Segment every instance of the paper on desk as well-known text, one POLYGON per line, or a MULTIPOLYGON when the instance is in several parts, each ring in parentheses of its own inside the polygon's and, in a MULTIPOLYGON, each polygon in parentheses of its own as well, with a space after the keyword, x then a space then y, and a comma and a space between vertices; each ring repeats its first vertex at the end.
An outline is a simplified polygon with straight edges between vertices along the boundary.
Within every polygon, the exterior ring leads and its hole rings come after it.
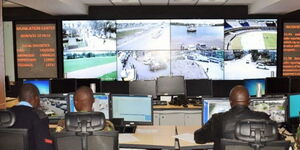
POLYGON ((155 129, 136 129, 136 133, 147 133, 145 134, 150 133, 156 133, 159 131, 155 129))
POLYGON ((181 140, 182 140, 186 141, 190 143, 195 143, 194 139, 194 135, 190 133, 183 133, 185 134, 180 134, 173 137, 180 139, 181 140))
POLYGON ((126 143, 139 141, 136 137, 131 134, 125 134, 121 133, 123 134, 119 134, 119 143, 126 143))

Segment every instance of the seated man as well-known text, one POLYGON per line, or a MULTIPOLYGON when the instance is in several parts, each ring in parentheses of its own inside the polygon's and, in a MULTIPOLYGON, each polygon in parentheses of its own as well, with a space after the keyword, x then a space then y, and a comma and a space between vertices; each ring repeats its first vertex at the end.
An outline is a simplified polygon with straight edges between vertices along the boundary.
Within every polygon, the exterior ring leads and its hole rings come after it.
POLYGON ((220 142, 221 138, 234 139, 235 139, 235 125, 239 120, 246 119, 268 119, 269 121, 269 117, 266 113, 260 112, 251 111, 248 107, 250 101, 249 99, 249 95, 248 90, 244 87, 240 85, 238 85, 233 88, 230 93, 229 99, 231 107, 232 108, 228 111, 223 113, 214 114, 204 126, 194 132, 194 139, 196 143, 203 144, 209 142, 214 142, 214 150, 218 150, 221 149, 220 144, 220 142))
POLYGON ((39 90, 34 85, 30 84, 24 84, 21 88, 19 97, 20 101, 21 102, 17 105, 11 108, 10 110, 15 113, 16 117, 16 120, 12 128, 23 128, 28 129, 29 145, 29 150, 53 150, 52 140, 50 139, 49 126, 48 124, 49 122, 47 115, 43 112, 37 109, 40 105, 39 90))
MULTIPOLYGON (((90 87, 85 86, 83 86, 76 90, 76 91, 74 95, 74 105, 77 111, 80 112, 92 112, 93 110, 93 104, 95 100, 94 99, 93 92, 90 87)), ((58 123, 58 127, 56 128, 56 132, 61 132, 61 130, 63 130, 65 126, 65 122, 64 120, 60 120, 58 123)), ((109 131, 114 130, 113 124, 111 122, 107 121, 106 122, 105 131, 109 131)))

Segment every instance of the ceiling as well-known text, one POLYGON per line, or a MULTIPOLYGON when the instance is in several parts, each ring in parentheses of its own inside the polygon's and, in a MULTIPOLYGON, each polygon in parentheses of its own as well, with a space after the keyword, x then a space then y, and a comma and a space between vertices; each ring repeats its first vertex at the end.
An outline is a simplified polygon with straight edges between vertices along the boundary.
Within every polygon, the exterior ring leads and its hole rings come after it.
POLYGON ((88 15, 88 6, 165 6, 184 5, 198 6, 207 5, 248 5, 248 14, 284 14, 295 11, 300 9, 300 4, 299 0, 3 0, 3 7, 27 7, 44 12, 48 14, 55 15, 88 15))

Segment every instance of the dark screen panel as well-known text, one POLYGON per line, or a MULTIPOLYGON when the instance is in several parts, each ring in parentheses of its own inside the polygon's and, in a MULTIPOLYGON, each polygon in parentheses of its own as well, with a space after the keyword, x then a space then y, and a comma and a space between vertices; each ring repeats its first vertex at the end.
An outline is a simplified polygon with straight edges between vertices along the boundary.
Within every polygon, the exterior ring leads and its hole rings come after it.
POLYGON ((289 79, 284 77, 280 77, 282 78, 266 78, 266 94, 285 94, 289 92, 289 79))
POLYGON ((82 86, 86 86, 89 87, 92 85, 90 84, 95 84, 96 86, 96 92, 100 92, 101 90, 101 86, 100 88, 101 84, 101 80, 99 79, 76 79, 76 89, 82 86))
POLYGON ((229 97, 230 90, 235 86, 238 85, 243 85, 243 80, 213 80, 212 83, 212 87, 213 97, 229 97))
POLYGON ((300 91, 300 78, 291 78, 290 81, 290 93, 299 93, 300 91))
POLYGON ((189 97, 206 96, 211 96, 212 94, 212 82, 213 81, 204 79, 202 80, 186 80, 186 84, 187 96, 189 97))
POLYGON ((103 93, 120 94, 129 94, 129 82, 127 81, 105 81, 101 82, 101 92, 103 93))
POLYGON ((129 94, 140 95, 152 95, 152 96, 155 100, 156 96, 156 81, 154 80, 139 80, 135 81, 129 82, 129 94))
POLYGON ((74 79, 52 79, 51 82, 51 93, 64 93, 75 92, 76 84, 76 80, 74 79))
POLYGON ((157 79, 157 95, 184 95, 185 93, 185 86, 184 77, 182 76, 162 76, 157 79))

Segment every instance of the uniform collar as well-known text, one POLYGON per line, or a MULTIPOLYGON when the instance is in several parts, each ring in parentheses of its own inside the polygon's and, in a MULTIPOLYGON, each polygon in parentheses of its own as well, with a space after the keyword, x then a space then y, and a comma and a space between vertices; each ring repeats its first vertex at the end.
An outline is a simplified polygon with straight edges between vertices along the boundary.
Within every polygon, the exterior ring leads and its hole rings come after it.
POLYGON ((19 106, 27 106, 32 108, 32 106, 29 102, 25 101, 21 101, 18 105, 19 106))

